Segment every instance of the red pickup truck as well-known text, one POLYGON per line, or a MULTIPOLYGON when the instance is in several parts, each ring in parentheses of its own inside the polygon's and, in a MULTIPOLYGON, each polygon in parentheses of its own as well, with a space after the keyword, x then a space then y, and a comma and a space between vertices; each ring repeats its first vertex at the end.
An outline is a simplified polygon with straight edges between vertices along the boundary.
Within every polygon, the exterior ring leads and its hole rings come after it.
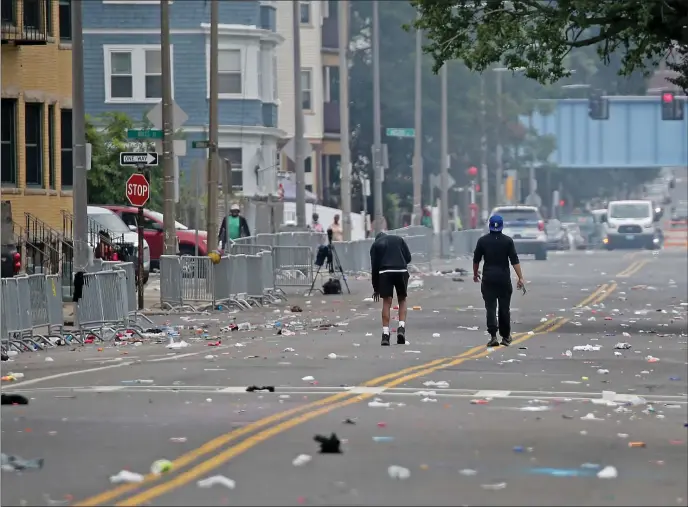
MULTIPOLYGON (((146 209, 144 209, 144 236, 149 245, 150 252, 151 268, 159 269, 159 260, 164 248, 163 217, 161 213, 146 209)), ((195 251, 196 231, 191 229, 180 223, 175 221, 175 226, 179 253, 182 255, 194 255, 195 251)), ((118 214, 127 225, 131 227, 137 227, 138 208, 129 206, 111 205, 106 205, 101 207, 109 209, 118 214)), ((198 231, 198 252, 201 257, 207 255, 207 231, 198 231)))

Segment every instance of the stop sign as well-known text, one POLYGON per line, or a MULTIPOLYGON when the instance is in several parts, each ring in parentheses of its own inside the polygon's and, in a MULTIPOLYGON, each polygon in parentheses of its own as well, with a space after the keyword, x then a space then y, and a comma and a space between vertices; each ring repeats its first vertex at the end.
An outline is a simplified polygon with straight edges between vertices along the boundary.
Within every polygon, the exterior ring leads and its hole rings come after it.
POLYGON ((136 173, 130 176, 126 183, 126 196, 132 206, 143 207, 148 200, 150 188, 149 183, 143 174, 136 173))

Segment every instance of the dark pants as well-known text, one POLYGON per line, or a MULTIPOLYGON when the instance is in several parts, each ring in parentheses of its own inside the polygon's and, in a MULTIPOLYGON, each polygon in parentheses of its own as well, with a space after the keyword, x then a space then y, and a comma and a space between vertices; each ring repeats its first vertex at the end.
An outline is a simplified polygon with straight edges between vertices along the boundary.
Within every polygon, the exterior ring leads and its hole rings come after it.
POLYGON ((481 283, 481 292, 485 303, 487 326, 488 333, 493 336, 499 335, 503 338, 510 337, 510 303, 513 290, 511 283, 481 283))

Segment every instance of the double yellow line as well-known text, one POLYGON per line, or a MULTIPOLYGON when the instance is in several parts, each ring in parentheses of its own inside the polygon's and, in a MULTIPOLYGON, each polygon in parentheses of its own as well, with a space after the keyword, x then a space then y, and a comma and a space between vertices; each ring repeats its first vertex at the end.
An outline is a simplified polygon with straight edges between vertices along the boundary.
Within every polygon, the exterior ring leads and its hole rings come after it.
POLYGON ((616 289, 618 285, 614 282, 608 283, 610 284, 605 283, 600 286, 591 294, 575 306, 575 308, 579 308, 600 303, 602 301, 608 297, 616 289))
MULTIPOLYGON (((139 506, 202 477, 260 443, 305 422, 337 409, 363 401, 376 396, 375 392, 361 394, 342 392, 311 403, 270 416, 215 438, 198 448, 188 452, 173 461, 173 470, 178 471, 202 458, 201 462, 177 475, 162 476, 151 474, 146 475, 142 483, 122 485, 74 504, 76 506, 92 506, 108 504, 125 495, 157 482, 159 483, 114 505, 121 506, 139 506), (223 449, 226 445, 244 437, 240 442, 223 449)), ((390 374, 378 377, 362 384, 363 387, 392 388, 440 370, 458 365, 466 361, 485 357, 493 351, 481 344, 453 357, 438 359, 424 364, 403 369, 390 374)), ((536 336, 555 331, 570 320, 562 317, 556 317, 545 322, 528 332, 514 334, 513 346, 536 336)), ((599 302, 608 297, 615 288, 617 284, 603 284, 587 300, 599 302)))
POLYGON ((644 266, 650 262, 647 258, 642 260, 634 261, 626 268, 617 274, 616 276, 625 278, 633 275, 640 271, 644 266))

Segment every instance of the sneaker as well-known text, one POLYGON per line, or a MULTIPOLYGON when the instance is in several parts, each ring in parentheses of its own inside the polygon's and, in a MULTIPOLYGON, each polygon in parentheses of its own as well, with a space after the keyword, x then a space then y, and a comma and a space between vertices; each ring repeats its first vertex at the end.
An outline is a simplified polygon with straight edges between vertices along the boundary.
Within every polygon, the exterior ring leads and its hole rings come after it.
POLYGON ((405 336, 405 327, 400 326, 397 330, 397 344, 402 345, 406 343, 405 336))
POLYGON ((497 336, 491 336, 491 338, 487 345, 488 348, 497 347, 499 346, 499 343, 496 337, 497 336))
POLYGON ((503 346, 507 346, 511 345, 512 340, 512 336, 502 337, 501 344, 503 346))
POLYGON ((390 344, 390 335, 388 334, 384 334, 382 335, 381 346, 389 346, 390 344))

